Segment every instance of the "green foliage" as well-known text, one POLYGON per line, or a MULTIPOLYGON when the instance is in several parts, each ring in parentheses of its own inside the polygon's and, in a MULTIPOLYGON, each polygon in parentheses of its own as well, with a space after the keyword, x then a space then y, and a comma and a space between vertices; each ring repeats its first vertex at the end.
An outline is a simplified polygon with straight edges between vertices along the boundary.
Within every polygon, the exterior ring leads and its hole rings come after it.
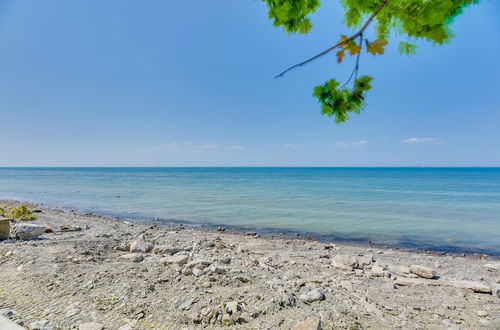
POLYGON ((401 54, 412 55, 416 54, 416 50, 417 46, 416 45, 405 42, 400 42, 399 47, 399 51, 401 54))
POLYGON ((316 86, 313 92, 313 96, 316 97, 321 105, 321 109, 322 114, 333 117, 336 123, 341 123, 347 121, 351 112, 359 114, 365 105, 365 92, 371 89, 371 85, 372 77, 366 76, 362 76, 354 81, 354 85, 352 89, 346 88, 338 88, 340 84, 334 79, 329 80, 323 85, 316 86))
POLYGON ((5 216, 3 217, 11 218, 19 220, 32 220, 36 219, 36 217, 26 204, 22 204, 22 205, 8 209, 4 207, 0 207, 0 215, 5 216))
POLYGON ((320 0, 263 0, 269 8, 268 17, 273 20, 274 27, 283 27, 284 31, 291 33, 300 33, 304 34, 310 31, 312 26, 310 20, 307 16, 316 10, 320 4, 320 0))
MULTIPOLYGON (((336 47, 325 52, 335 49, 337 62, 341 63, 346 55, 360 55, 361 45, 356 42, 357 37, 363 34, 367 26, 373 23, 377 40, 372 42, 366 41, 366 51, 373 55, 383 55, 391 35, 397 35, 409 40, 425 40, 437 45, 446 44, 453 36, 450 26, 454 19, 463 12, 463 9, 473 4, 477 4, 481 0, 339 0, 344 8, 344 22, 348 28, 354 29, 362 27, 359 31, 350 38, 343 34, 336 47)), ((269 16, 276 27, 281 27, 288 33, 307 33, 311 28, 310 16, 320 5, 320 0, 263 0, 269 8, 269 16)), ((359 78, 354 84, 352 91, 345 89, 337 90, 338 82, 334 79, 328 81, 325 85, 316 87, 314 94, 321 101, 323 113, 335 117, 335 122, 344 122, 348 117, 350 111, 359 112, 364 104, 364 92, 368 89, 360 91, 356 84, 363 82, 359 78)), ((412 55, 416 53, 416 45, 405 41, 399 43, 399 50, 401 54, 412 55)), ((369 86, 371 78, 363 77, 368 80, 364 83, 369 86)), ((301 66, 311 61, 309 60, 293 67, 301 66)), ((322 55, 312 57, 312 60, 322 55)))

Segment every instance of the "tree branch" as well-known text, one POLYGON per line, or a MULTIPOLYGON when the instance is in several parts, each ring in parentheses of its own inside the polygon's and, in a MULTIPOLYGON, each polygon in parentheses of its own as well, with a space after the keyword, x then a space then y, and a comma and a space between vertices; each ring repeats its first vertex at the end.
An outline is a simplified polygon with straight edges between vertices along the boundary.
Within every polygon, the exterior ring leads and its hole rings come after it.
POLYGON ((333 50, 339 47, 344 45, 362 35, 365 30, 373 20, 386 5, 389 0, 384 0, 377 8, 367 20, 358 32, 357 32, 345 40, 341 41, 320 53, 304 61, 294 65, 290 67, 281 73, 273 78, 279 78, 291 70, 309 63, 327 54, 333 50))
POLYGON ((363 36, 361 33, 359 36, 360 40, 359 41, 359 51, 357 55, 356 62, 355 66, 351 74, 346 82, 339 88, 338 87, 339 90, 343 88, 348 85, 348 84, 354 76, 354 81, 358 80, 357 79, 359 68, 359 63, 362 47, 363 36))

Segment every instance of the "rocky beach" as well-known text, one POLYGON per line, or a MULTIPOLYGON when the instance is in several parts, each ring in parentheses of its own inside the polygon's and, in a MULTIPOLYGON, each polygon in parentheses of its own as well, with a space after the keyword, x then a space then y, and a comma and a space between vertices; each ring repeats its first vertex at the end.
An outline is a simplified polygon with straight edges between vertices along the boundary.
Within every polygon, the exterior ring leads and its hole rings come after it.
MULTIPOLYGON (((261 236, 254 233, 230 233, 221 228, 213 231, 186 227, 133 222, 30 205, 36 212, 37 219, 30 221, 9 221, 10 235, 0 242, 0 314, 27 329, 79 329, 84 330, 117 329, 298 329, 500 329, 500 260, 495 257, 410 251, 406 250, 324 242, 299 237, 261 236)), ((19 202, 5 201, 0 205, 15 206, 19 202)))

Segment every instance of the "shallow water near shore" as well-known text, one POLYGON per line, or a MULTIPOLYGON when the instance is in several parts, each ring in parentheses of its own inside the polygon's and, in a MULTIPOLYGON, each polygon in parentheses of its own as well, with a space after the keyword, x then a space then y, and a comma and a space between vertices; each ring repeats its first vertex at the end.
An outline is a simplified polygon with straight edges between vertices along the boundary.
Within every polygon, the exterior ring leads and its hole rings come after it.
POLYGON ((418 247, 449 251, 479 251, 500 256, 500 168, 0 168, 0 198, 44 202, 51 205, 142 219, 157 218, 195 224, 220 224, 244 229, 310 233, 318 237, 366 241, 406 247, 418 247))

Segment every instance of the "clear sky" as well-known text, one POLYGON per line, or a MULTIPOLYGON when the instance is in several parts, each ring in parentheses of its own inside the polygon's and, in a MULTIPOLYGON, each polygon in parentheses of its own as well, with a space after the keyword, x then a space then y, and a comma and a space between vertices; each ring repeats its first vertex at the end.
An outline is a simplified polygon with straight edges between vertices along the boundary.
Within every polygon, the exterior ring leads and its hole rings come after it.
POLYGON ((342 12, 336 0, 326 1, 312 18, 313 29, 307 36, 290 36, 273 27, 262 2, 249 0, 180 1, 71 0, 30 1, 26 0, 0 0, 0 166, 419 166, 500 166, 500 2, 489 0, 466 10, 452 26, 456 36, 449 45, 440 48, 420 42, 417 55, 409 57, 399 55, 395 39, 383 57, 362 56, 360 71, 375 77, 365 112, 340 126, 321 114, 319 106, 311 96, 313 87, 334 76, 343 81, 352 69, 352 59, 338 66, 332 54, 276 80, 272 77, 286 67, 332 45, 346 30, 342 23, 342 12))

